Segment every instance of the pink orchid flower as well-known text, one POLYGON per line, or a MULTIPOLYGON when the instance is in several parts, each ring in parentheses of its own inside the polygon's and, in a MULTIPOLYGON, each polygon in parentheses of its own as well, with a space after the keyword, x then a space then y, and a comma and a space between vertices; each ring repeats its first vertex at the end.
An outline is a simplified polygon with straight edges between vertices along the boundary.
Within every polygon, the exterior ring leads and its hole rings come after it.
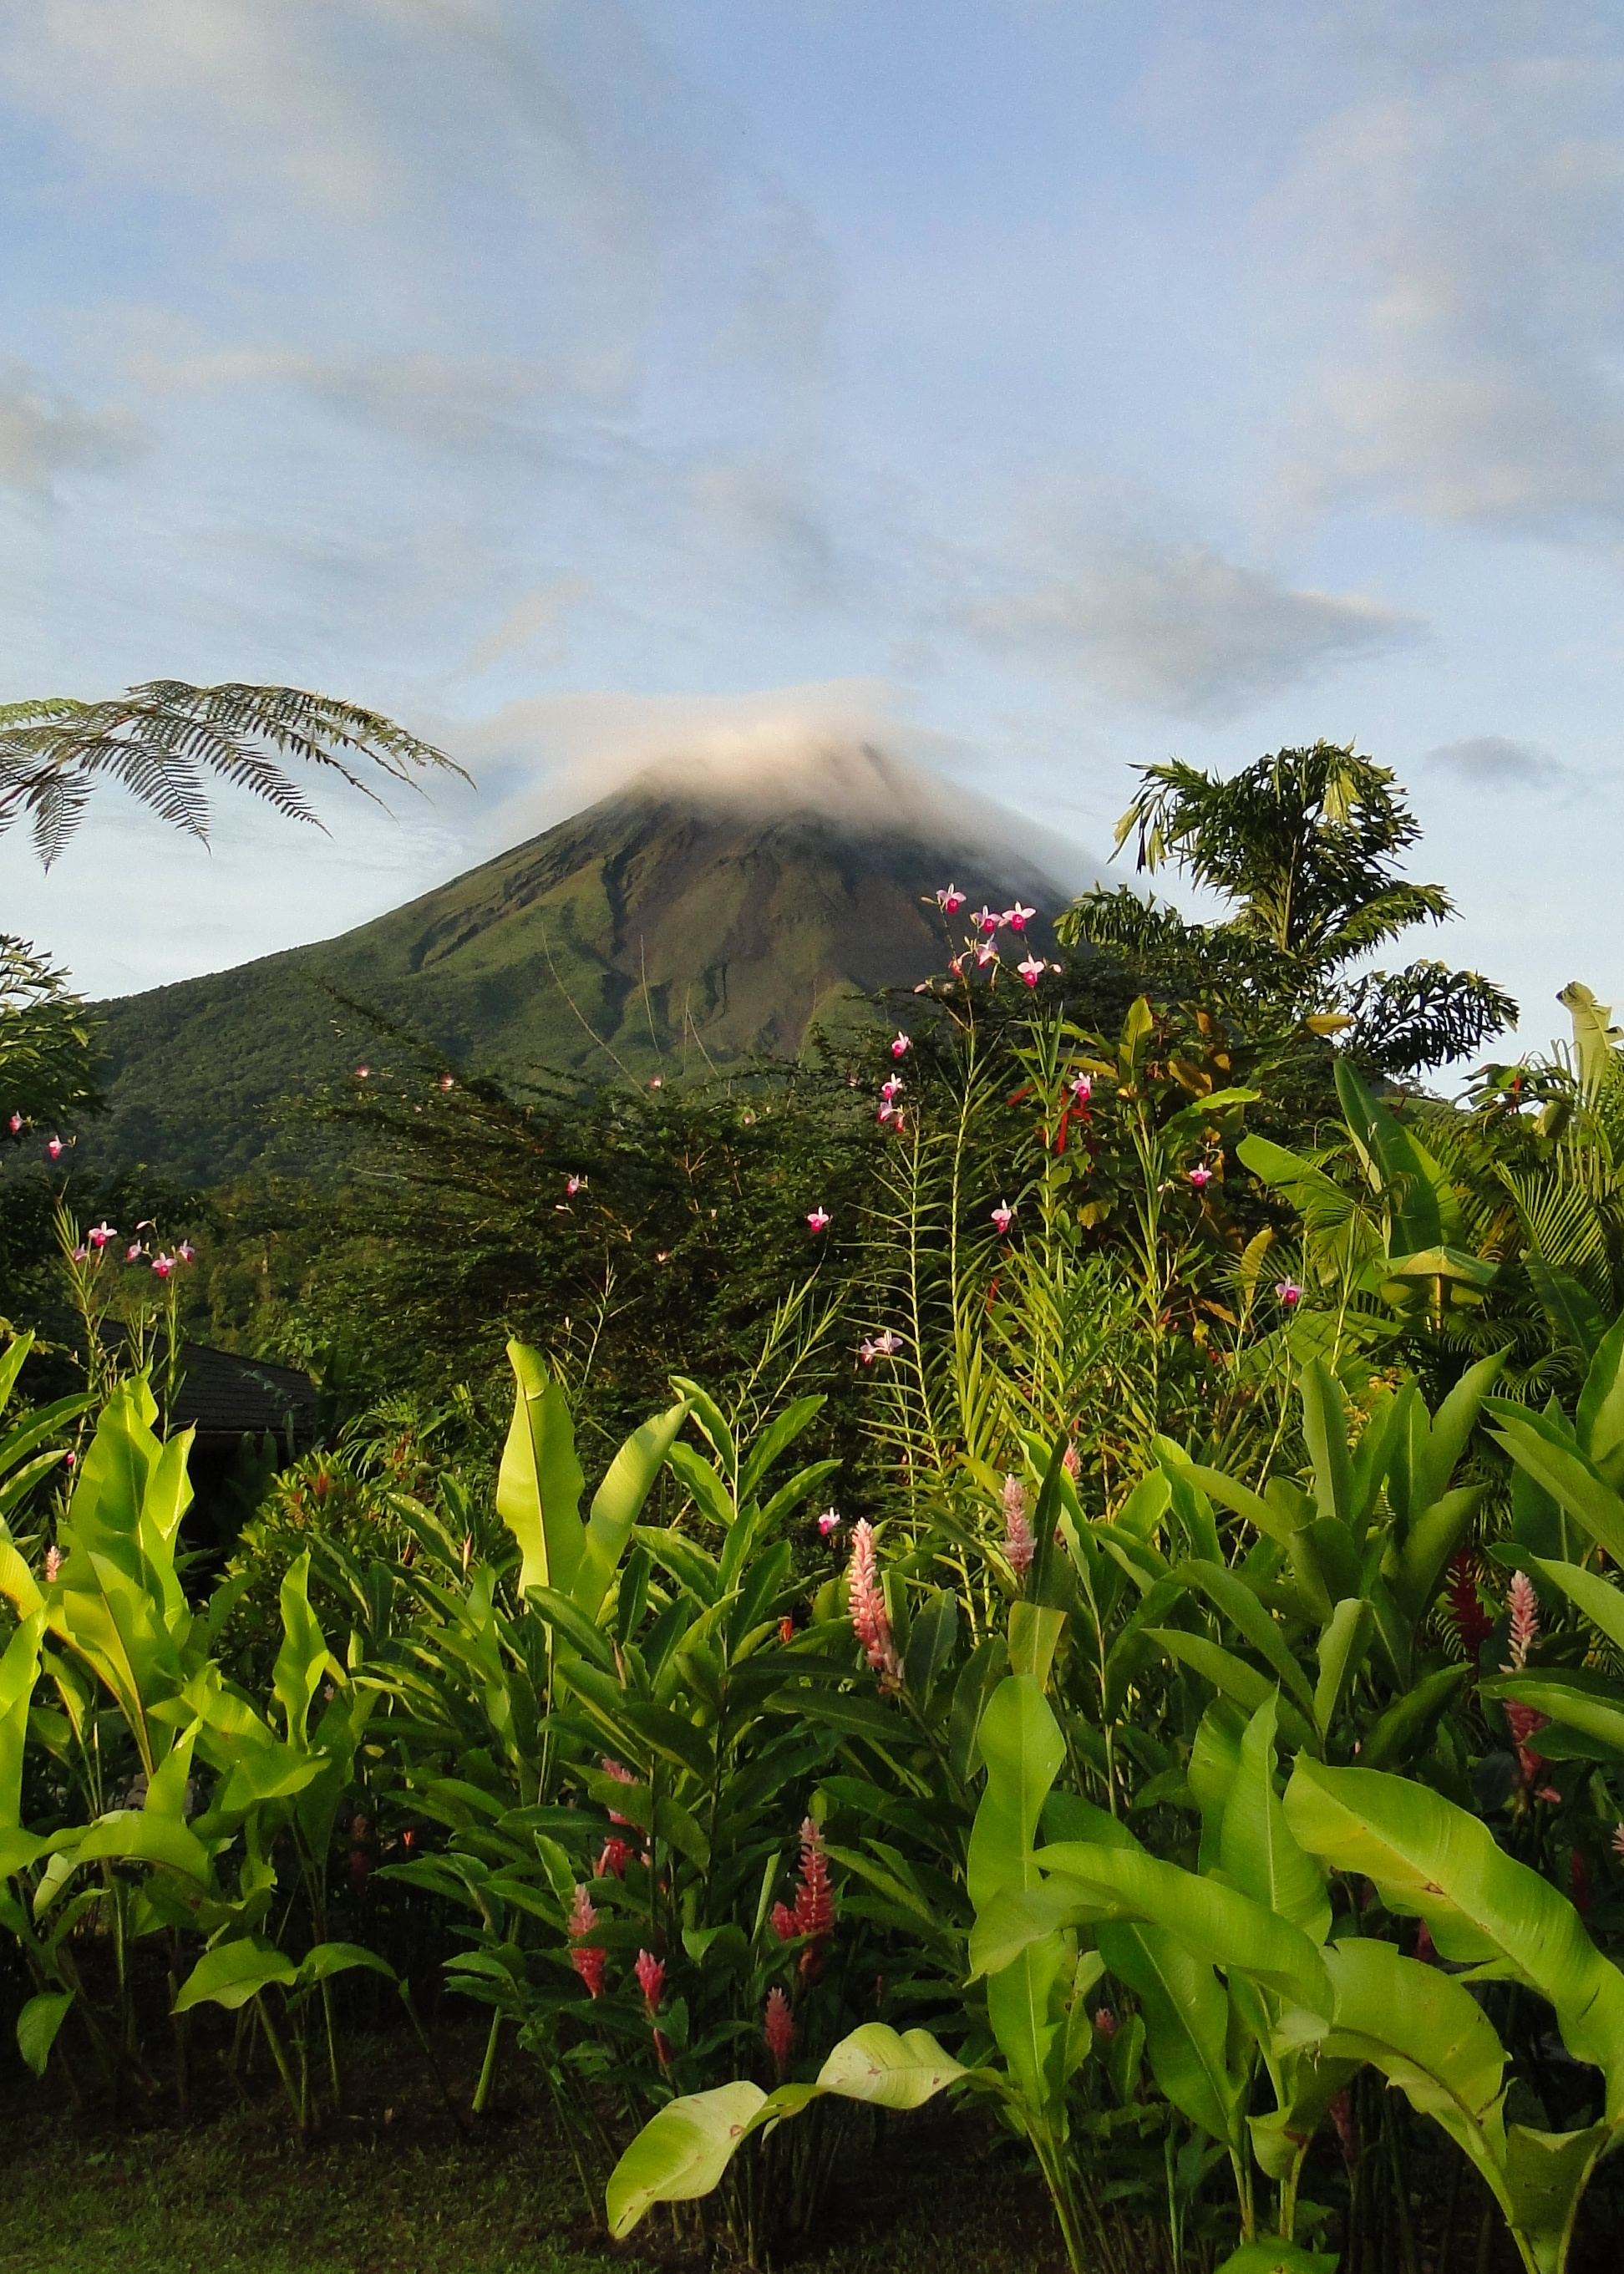
POLYGON ((1213 1179, 1214 1172, 1210 1167, 1201 1163, 1189 1172, 1188 1182, 1199 1191, 1213 1179))
POLYGON ((109 1240, 117 1237, 117 1228, 104 1222, 90 1229, 86 1236, 88 1244, 99 1250, 106 1246, 109 1240))
POLYGON ((176 1253, 177 1260, 183 1264, 190 1264, 194 1259, 197 1249, 188 1241, 183 1240, 178 1244, 176 1253))
POLYGON ((816 1234, 820 1234, 825 1230, 831 1219, 828 1211, 820 1205, 808 1214, 806 1220, 810 1230, 816 1234))
POLYGON ((455 1088, 455 1079, 447 1073, 440 1078, 438 1086, 442 1093, 447 1093, 455 1088))
POLYGON ((984 968, 989 964, 1001 960, 992 939, 989 937, 979 943, 975 951, 975 957, 978 967, 984 968))
POLYGON ((951 884, 945 888, 937 892, 936 897, 938 903, 945 914, 950 916, 956 915, 964 903, 965 896, 955 885, 951 884))
POLYGON ((990 1218, 1000 1233, 1007 1235, 1016 1209, 1002 1200, 990 1213, 990 1218))
POLYGON ((1004 920, 1001 913, 991 910, 989 907, 983 905, 981 909, 974 913, 972 920, 983 933, 991 934, 999 929, 1004 920))
POLYGON ((71 1252, 71 1260, 76 1262, 84 1262, 89 1259, 90 1251, 86 1246, 80 1244, 71 1252))
POLYGON ((1288 1308, 1295 1308, 1301 1301, 1304 1291, 1303 1287, 1288 1278, 1275 1284, 1274 1291, 1282 1305, 1288 1308))
POLYGON ((364 1064, 355 1068, 355 1079, 365 1081, 370 1077, 371 1069, 369 1065, 364 1064))
POLYGON ((1003 922, 1011 929, 1017 931, 1024 930, 1026 922, 1036 914, 1035 907, 1024 907, 1017 900, 1013 907, 1004 913, 1003 922))
POLYGON ((869 1366, 878 1353, 876 1344, 871 1340, 864 1339, 858 1347, 857 1354, 861 1364, 866 1367, 869 1366))
POLYGON ((10 1118, 10 1126, 13 1134, 19 1133, 21 1130, 23 1126, 23 1118, 19 1112, 13 1111, 10 1118))
POLYGON ((911 1047, 911 1038, 899 1029, 891 1043, 891 1052, 894 1059, 899 1059, 904 1057, 911 1047))
POLYGON ((128 1246, 126 1253, 126 1262, 132 1263, 140 1259, 147 1253, 143 1245, 139 1239, 128 1246))
POLYGON ((567 1178, 566 1186, 567 1194, 573 1197, 582 1187, 584 1180, 580 1175, 572 1175, 567 1178))
POLYGON ((875 1338, 874 1347, 877 1354, 889 1357, 896 1354, 903 1348, 903 1339, 900 1335, 888 1329, 875 1338))
POLYGON ((1070 1086, 1071 1094, 1074 1101, 1079 1104, 1087 1103, 1092 1096, 1092 1080, 1086 1073, 1076 1075, 1070 1086))
POLYGON ((882 1096, 876 1113, 876 1118, 879 1123, 883 1124, 891 1119, 898 1110, 891 1097, 882 1096))
POLYGON ((161 1252, 152 1261, 152 1270, 161 1278, 166 1279, 175 1270, 176 1260, 174 1255, 161 1252))
POLYGON ((893 1099, 906 1088, 902 1079, 899 1075, 893 1074, 886 1079, 880 1087, 880 1096, 885 1099, 893 1099))
POLYGON ((59 1158, 64 1148, 64 1141, 58 1136, 53 1135, 49 1141, 47 1148, 53 1160, 59 1158))
POLYGON ((839 1527, 842 1520, 838 1511, 832 1506, 821 1514, 816 1520, 821 1538, 829 1539, 839 1527))
POLYGON ((1034 988, 1039 979, 1044 975, 1047 966, 1042 960, 1028 956, 1017 968, 1028 988, 1034 988))

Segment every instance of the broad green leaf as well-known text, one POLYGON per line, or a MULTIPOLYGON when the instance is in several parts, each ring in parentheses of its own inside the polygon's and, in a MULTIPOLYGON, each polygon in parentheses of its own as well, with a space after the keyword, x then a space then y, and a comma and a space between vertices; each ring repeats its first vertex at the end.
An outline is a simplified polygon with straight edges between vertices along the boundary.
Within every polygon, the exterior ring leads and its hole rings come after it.
POLYGON ((816 1394, 795 1399, 774 1416, 752 1445, 741 1472, 738 1495, 741 1504, 748 1501, 770 1468, 804 1432, 826 1403, 825 1396, 816 1394))
POLYGON ((744 2133, 768 2097, 762 2089, 748 2080, 739 2080, 710 2090, 673 2100, 657 2112, 620 2157, 606 2187, 605 2204, 611 2237, 624 2240, 655 2202, 688 2200, 710 2194, 718 2183, 744 2133))
POLYGON ((1219 1470, 1194 1463, 1186 1463, 1183 1472, 1210 1497, 1241 1516, 1264 1535, 1285 1545, 1297 1527, 1292 1515, 1219 1470))
POLYGON ((1312 1690, 1280 1625, 1239 1576, 1220 1565, 1191 1560, 1179 1566, 1176 1576, 1199 1588, 1237 1630, 1245 1642, 1267 1660, 1276 1676, 1308 1713, 1312 1712, 1312 1690))
POLYGON ((1578 1731, 1624 1758, 1624 1690, 1603 1696, 1553 1673, 1507 1676, 1483 1683, 1480 1695, 1498 1702, 1511 1700, 1533 1708, 1560 1727, 1578 1731))
POLYGON ((1579 1445, 1600 1473, 1614 1485, 1622 1480, 1618 1470, 1624 1460, 1624 1316, 1623 1313, 1603 1337, 1596 1349, 1577 1402, 1575 1427, 1579 1445))
POLYGON ((1428 1743, 1438 1721, 1470 1677, 1471 1668, 1463 1664, 1442 1668, 1412 1686, 1382 1713, 1366 1732, 1362 1742, 1362 1763, 1374 1771, 1407 1760, 1428 1743))
POLYGON ((1286 1817, 1300 1844, 1334 1869, 1363 1874, 1374 1881, 1390 1907, 1425 1916, 1440 1953, 1448 1957, 1452 1916, 1502 1956, 1522 1981, 1552 2006, 1568 2052, 1604 2071, 1608 2121, 1624 2120, 1624 1977, 1592 1944, 1574 1907, 1538 1873, 1503 1852, 1488 1826, 1423 1785, 1364 1768, 1335 1768, 1299 1756, 1285 1798, 1286 1817))
POLYGON ((667 1456, 670 1469, 699 1509, 726 1532, 733 1525, 736 1513, 730 1491, 721 1473, 693 1447, 678 1440, 672 1444, 667 1456))
POLYGON ((1009 1658, 1012 1673, 1033 1679, 1041 1688, 1047 1687, 1056 1650, 1065 1625, 1067 1612, 1054 1607, 1035 1603, 1023 1598, 1011 1605, 1008 1632, 1009 1658))
POLYGON ((1351 1530, 1353 1513, 1353 1476, 1347 1436, 1346 1404, 1341 1386, 1321 1359, 1314 1359, 1304 1368, 1300 1387, 1304 1435, 1313 1465, 1316 1502, 1321 1519, 1335 1519, 1351 1530))
POLYGON ((1199 2128, 1238 2153, 1244 2146, 1244 2077, 1232 2074, 1226 2058, 1229 2002, 1211 1966, 1181 1938, 1165 1929, 1133 1924, 1112 1924, 1098 1929, 1098 1946, 1109 1970, 1135 1994, 1146 2022, 1147 2052, 1156 2082, 1165 2097, 1199 2128))
POLYGON ((879 2022, 861 2025, 832 2049, 817 2077, 817 2090, 895 2110, 914 2110, 967 2074, 922 2028, 898 2033, 879 2022))
POLYGON ((1545 1415, 1537 1416, 1497 1399, 1491 1405, 1495 1437, 1514 1460, 1598 1542, 1615 1563, 1624 1563, 1624 1501, 1598 1474, 1566 1429, 1545 1415))
POLYGON ((582 1558, 584 1536, 578 1509, 583 1480, 575 1449, 572 1424, 563 1388, 539 1353, 513 1340, 507 1348, 517 1386, 513 1416, 500 1468, 496 1499, 497 1510, 522 1550, 519 1593, 532 1585, 545 1585, 570 1594, 582 1558))
POLYGON ((1262 2238, 1243 2244, 1222 2263, 1215 2274, 1336 2274, 1340 2260, 1337 2254, 1315 2252, 1301 2245, 1274 2238, 1262 2238))
POLYGON ((22 1781, 30 1702, 37 1678, 45 1620, 41 1610, 22 1618, 0 1656, 0 1832, 19 1826, 22 1781))
MULTIPOLYGON (((1248 1716, 1276 1692, 1275 1683, 1255 1668, 1204 1637, 1190 1634, 1181 1629, 1147 1629, 1146 1638, 1186 1665, 1243 1709, 1248 1716)), ((1282 1700, 1279 1707, 1281 1732, 1293 1749, 1317 1749, 1318 1739, 1308 1723, 1291 1705, 1282 1700)))
POLYGON ((171 1869, 189 1878, 206 1882, 210 1872, 209 1851, 187 1825, 175 1817, 140 1810, 106 1812, 90 1825, 74 1848, 76 1861, 117 1859, 145 1862, 171 1869))
POLYGON ((1395 1598, 1412 1620, 1421 1619, 1431 1604, 1441 1576, 1482 1502, 1486 1487, 1475 1485, 1445 1493, 1427 1505, 1414 1520, 1404 1541, 1383 1568, 1395 1598))
POLYGON ((1064 1758, 1064 1744, 1054 1716, 1036 1682, 1029 1675, 1010 1675, 1001 1683, 986 1706, 980 1723, 980 1743, 987 1771, 986 1783, 971 1832, 966 1864, 966 1889, 978 1912, 1005 1887, 1026 1888, 1040 1884, 1032 1849, 1044 1803, 1064 1758))
POLYGON ((957 1638, 958 1597, 944 1588, 933 1591, 914 1616, 905 1660, 905 1682, 910 1695, 921 1701, 928 1699, 939 1676, 951 1666, 957 1638))
POLYGON ((1390 1252, 1408 1254, 1431 1246, 1460 1243, 1464 1232, 1460 1201, 1440 1164, 1408 1128, 1367 1088, 1346 1056, 1338 1054, 1335 1067, 1336 1087, 1347 1123, 1375 1188, 1380 1192, 1391 1216, 1390 1252))
POLYGON ((1601 1309, 1587 1288, 1571 1274, 1557 1269, 1530 1248, 1522 1257, 1523 1268, 1535 1296, 1545 1311, 1557 1338, 1589 1363, 1593 1361, 1605 1344, 1607 1325, 1601 1309))
MULTIPOLYGON (((1624 1590, 1613 1581, 1573 1562, 1530 1555, 1522 1559, 1528 1568, 1566 1594, 1594 1628, 1620 1652, 1624 1653, 1624 1590)), ((0 1709, 4 1704, 4 1672, 0 1668, 0 1709)))
POLYGON ((330 1941, 317 1944, 307 1953, 297 1971, 299 1985, 312 1984, 345 1971, 360 1969, 374 1971, 394 1983, 398 1979, 395 1970, 382 1956, 363 1946, 342 1942, 330 1941))
POLYGON ((71 1991, 49 1991, 35 1993, 24 2004, 16 2023, 16 2037, 19 2054, 37 2078, 43 2078, 55 2039, 75 1999, 71 1991))
POLYGON ((1271 1698, 1253 1713, 1242 1743, 1237 1771, 1223 1811, 1220 1850, 1221 1867, 1229 1881, 1266 1909, 1301 1929, 1315 1945, 1323 1943, 1330 1929, 1331 1911, 1323 1875, 1291 1835, 1274 1783, 1275 1701, 1271 1698))
POLYGON ((1198 1877, 1142 1850, 1059 1841, 1037 1851, 1039 1863, 1050 1886, 1077 1885, 1079 1916, 1096 1916, 1107 1903, 1116 1916, 1169 1927, 1212 1964, 1240 1971, 1311 2010, 1330 2014, 1330 1995, 1317 1948, 1302 1931, 1221 1879, 1198 1877))
POLYGON ((649 1494, 689 1410, 684 1401, 644 1423, 622 1443, 592 1500, 579 1563, 569 1592, 588 1619, 598 1618, 609 1585, 649 1494))
POLYGON ((1337 1604, 1331 1619, 1321 1633, 1318 1652, 1320 1675, 1313 1697, 1314 1718, 1322 1737, 1327 1736, 1350 1689, 1364 1663, 1373 1625, 1373 1607, 1367 1598, 1347 1597, 1337 1604))
POLYGON ((173 2010, 177 2014, 208 2001, 235 2011, 273 1983, 286 1987, 295 1983, 298 1970, 284 1953, 256 1936, 215 1945, 203 1955, 177 1995, 173 2010))

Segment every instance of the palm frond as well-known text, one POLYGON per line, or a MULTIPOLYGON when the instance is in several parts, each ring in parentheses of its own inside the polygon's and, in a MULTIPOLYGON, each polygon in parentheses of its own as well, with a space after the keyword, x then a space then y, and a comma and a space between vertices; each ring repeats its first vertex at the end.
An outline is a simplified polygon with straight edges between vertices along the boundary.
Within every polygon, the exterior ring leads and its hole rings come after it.
POLYGON ((384 802, 370 779, 380 773, 416 789, 432 769, 468 776, 451 758, 381 714, 343 700, 292 688, 229 682, 207 688, 160 679, 133 687, 124 697, 92 703, 56 697, 0 706, 0 833, 21 817, 29 821, 41 860, 49 868, 69 840, 96 781, 113 780, 169 824, 207 842, 209 778, 249 792, 289 819, 323 825, 282 760, 330 772, 375 802, 384 802))

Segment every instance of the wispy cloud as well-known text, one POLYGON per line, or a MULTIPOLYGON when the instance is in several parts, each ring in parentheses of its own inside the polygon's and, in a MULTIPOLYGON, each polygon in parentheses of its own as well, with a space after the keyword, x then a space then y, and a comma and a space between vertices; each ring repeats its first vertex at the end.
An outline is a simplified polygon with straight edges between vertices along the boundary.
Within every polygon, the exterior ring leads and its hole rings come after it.
POLYGON ((72 471, 112 471, 132 462, 146 447, 147 439, 135 418, 122 409, 94 413, 53 388, 20 363, 0 365, 0 486, 33 496, 48 494, 56 476, 72 471))
POLYGON ((1331 667, 1413 646, 1426 635, 1418 621, 1373 599, 1298 588, 1197 542, 1170 544, 1139 536, 1104 543, 1071 571, 1031 589, 971 605, 963 620, 978 638, 1075 675, 1117 701, 1194 719, 1221 722, 1331 667))
POLYGON ((1425 764, 1475 789, 1551 789, 1575 781, 1575 772, 1538 745, 1498 735, 1485 735, 1435 748, 1426 754, 1425 764))

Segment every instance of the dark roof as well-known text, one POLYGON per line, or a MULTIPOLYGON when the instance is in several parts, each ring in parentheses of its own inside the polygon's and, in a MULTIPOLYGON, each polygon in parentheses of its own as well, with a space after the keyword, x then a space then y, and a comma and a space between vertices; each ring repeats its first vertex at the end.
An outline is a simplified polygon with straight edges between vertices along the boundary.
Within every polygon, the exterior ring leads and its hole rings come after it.
POLYGON ((244 1434, 286 1435, 290 1418, 295 1442, 306 1445, 313 1434, 318 1396, 315 1383, 301 1370, 259 1359, 251 1359, 189 1342, 182 1346, 183 1376, 170 1419, 174 1428, 195 1427, 199 1440, 242 1437, 244 1434))

